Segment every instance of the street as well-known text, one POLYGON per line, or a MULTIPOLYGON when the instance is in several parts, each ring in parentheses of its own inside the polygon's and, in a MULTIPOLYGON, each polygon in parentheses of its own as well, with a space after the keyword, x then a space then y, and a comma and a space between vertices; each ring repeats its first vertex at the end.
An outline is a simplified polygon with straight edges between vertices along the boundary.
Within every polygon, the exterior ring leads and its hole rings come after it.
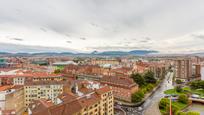
POLYGON ((153 112, 154 114, 155 115, 160 115, 160 113, 158 109, 158 103, 162 97, 164 97, 165 94, 163 93, 165 90, 172 89, 173 87, 172 82, 173 76, 173 72, 168 72, 167 75, 166 75, 163 83, 161 83, 161 87, 157 89, 153 95, 147 99, 143 105, 139 107, 129 107, 118 105, 116 106, 120 106, 123 110, 125 110, 127 115, 152 115, 153 112))
POLYGON ((152 112, 154 112, 154 115, 158 115, 156 114, 160 115, 160 112, 158 110, 158 104, 161 98, 163 98, 165 94, 163 93, 165 90, 172 89, 173 87, 172 82, 173 84, 173 71, 171 74, 170 72, 168 73, 167 74, 163 83, 162 83, 160 88, 147 100, 146 101, 143 105, 144 110, 143 113, 145 115, 151 115, 152 112), (157 113, 157 114, 155 113, 156 111, 157 113))

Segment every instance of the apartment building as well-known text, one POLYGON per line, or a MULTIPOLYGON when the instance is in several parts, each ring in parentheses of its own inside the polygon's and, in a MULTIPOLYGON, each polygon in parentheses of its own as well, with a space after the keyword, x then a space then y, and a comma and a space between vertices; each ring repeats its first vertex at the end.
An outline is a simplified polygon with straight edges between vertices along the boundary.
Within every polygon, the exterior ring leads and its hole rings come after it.
POLYGON ((131 95, 139 90, 139 88, 138 84, 135 83, 132 79, 128 77, 114 76, 103 76, 103 78, 98 81, 102 84, 110 86, 112 88, 114 97, 116 99, 125 101, 130 102, 131 102, 131 95))
POLYGON ((176 70, 176 79, 179 79, 185 82, 188 81, 190 81, 192 77, 192 60, 190 59, 184 58, 186 59, 179 59, 175 60, 176 70))
POLYGON ((20 115, 24 112, 25 108, 24 103, 24 93, 23 86, 14 86, 8 85, 10 86, 1 86, 0 89, 0 109, 1 107, 0 113, 4 115, 20 115))
POLYGON ((34 82, 29 82, 24 85, 24 95, 25 99, 24 100, 26 108, 33 100, 46 99, 50 99, 53 103, 57 103, 57 96, 58 96, 63 92, 63 88, 64 82, 60 81, 38 81, 34 82))
POLYGON ((199 64, 193 64, 192 69, 192 78, 190 79, 195 80, 201 80, 201 65, 199 64))
POLYGON ((28 72, 30 73, 26 72, 28 73, 15 73, 7 75, 8 74, 3 75, 0 75, 0 84, 3 85, 23 85, 26 83, 24 82, 33 81, 62 81, 66 78, 59 74, 54 74, 43 72, 28 72))
POLYGON ((40 100, 36 101, 29 106, 29 114, 36 115, 42 114, 45 115, 114 115, 114 106, 113 94, 112 90, 107 86, 105 86, 103 87, 98 89, 79 97, 75 96, 73 95, 75 94, 69 93, 63 94, 58 97, 58 101, 59 103, 55 105, 54 104, 50 104, 50 100, 49 102, 45 100, 44 101, 40 100))
POLYGON ((121 60, 117 59, 92 59, 91 62, 92 65, 101 65, 108 64, 115 65, 119 65, 121 62, 121 60))

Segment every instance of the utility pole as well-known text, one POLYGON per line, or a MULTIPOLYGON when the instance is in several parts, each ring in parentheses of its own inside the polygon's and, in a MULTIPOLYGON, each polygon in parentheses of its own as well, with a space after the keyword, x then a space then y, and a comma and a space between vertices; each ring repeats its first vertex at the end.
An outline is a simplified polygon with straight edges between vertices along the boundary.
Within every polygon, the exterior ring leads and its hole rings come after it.
POLYGON ((170 113, 169 111, 170 115, 172 115, 172 99, 171 101, 172 97, 170 95, 170 113))

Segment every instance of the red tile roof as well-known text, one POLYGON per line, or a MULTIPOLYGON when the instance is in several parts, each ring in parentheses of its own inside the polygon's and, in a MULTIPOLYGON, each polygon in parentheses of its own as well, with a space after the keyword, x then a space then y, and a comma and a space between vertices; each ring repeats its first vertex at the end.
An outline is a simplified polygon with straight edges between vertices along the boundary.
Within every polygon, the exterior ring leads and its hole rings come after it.
POLYGON ((32 109, 31 107, 32 113, 32 115, 70 115, 75 114, 82 110, 84 108, 99 102, 101 98, 100 95, 106 92, 111 91, 111 89, 107 86, 104 87, 100 89, 96 90, 96 92, 89 93, 88 95, 85 95, 81 97, 76 97, 72 95, 74 94, 66 94, 64 93, 58 97, 61 99, 62 99, 63 102, 60 104, 47 107, 43 106, 42 108, 42 104, 37 104, 40 106, 36 106, 36 107, 32 109))

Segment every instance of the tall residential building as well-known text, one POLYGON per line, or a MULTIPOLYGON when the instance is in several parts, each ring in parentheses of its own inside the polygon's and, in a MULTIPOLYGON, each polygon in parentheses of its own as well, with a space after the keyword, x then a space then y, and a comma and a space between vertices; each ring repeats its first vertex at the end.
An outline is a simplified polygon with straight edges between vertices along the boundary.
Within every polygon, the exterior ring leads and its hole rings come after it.
POLYGON ((195 80, 201 80, 201 65, 199 64, 193 64, 192 69, 192 78, 190 79, 195 80))
POLYGON ((34 100, 44 99, 48 99, 52 100, 53 103, 56 103, 57 101, 57 96, 58 96, 63 93, 63 88, 64 82, 60 81, 37 81, 35 82, 29 82, 24 85, 24 95, 25 99, 24 97, 25 106, 27 106, 34 100))
POLYGON ((30 105, 28 110, 29 112, 29 114, 36 115, 114 115, 114 103, 113 93, 111 89, 107 86, 104 86, 104 87, 94 90, 82 96, 75 96, 74 94, 70 93, 63 94, 58 97, 58 104, 53 104, 49 102, 51 101, 41 100, 36 101, 30 105))
POLYGON ((179 79, 185 82, 188 81, 190 81, 192 77, 192 60, 190 59, 178 59, 175 61, 176 69, 176 79, 179 79))

